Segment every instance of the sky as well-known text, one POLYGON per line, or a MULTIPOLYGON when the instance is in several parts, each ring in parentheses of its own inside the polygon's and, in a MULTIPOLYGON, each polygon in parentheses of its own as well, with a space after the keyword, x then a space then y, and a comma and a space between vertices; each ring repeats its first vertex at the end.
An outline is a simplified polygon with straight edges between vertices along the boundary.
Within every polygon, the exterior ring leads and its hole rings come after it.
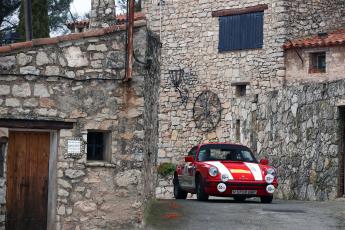
POLYGON ((91 9, 91 0, 74 0, 71 5, 71 11, 72 13, 76 13, 80 16, 82 16, 86 13, 89 13, 91 9))

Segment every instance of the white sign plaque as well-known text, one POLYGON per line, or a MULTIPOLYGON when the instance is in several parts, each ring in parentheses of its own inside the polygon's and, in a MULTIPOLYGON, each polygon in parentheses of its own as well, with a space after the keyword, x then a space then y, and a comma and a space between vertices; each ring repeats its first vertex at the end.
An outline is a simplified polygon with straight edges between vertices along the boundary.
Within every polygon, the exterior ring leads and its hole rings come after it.
POLYGON ((80 154, 81 152, 81 141, 79 140, 68 140, 68 154, 80 154))

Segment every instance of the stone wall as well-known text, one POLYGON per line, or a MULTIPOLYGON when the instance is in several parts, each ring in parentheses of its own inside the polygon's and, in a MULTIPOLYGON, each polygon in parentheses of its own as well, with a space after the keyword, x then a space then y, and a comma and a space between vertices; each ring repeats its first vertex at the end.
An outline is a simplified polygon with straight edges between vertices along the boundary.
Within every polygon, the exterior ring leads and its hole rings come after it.
POLYGON ((293 1, 287 1, 287 7, 289 16, 288 22, 289 20, 287 31, 288 29, 289 38, 297 38, 307 36, 321 32, 329 32, 341 28, 345 27, 345 0, 331 0, 327 1, 317 0, 295 0, 293 1))
MULTIPOLYGON (((123 82, 125 70, 125 30, 98 36, 100 31, 89 31, 88 35, 95 33, 94 37, 80 34, 84 39, 74 39, 70 36, 52 39, 50 44, 42 46, 38 45, 28 49, 22 49, 0 54, 0 118, 43 120, 74 121, 74 129, 59 131, 56 187, 57 191, 55 225, 55 229, 131 229, 140 226, 145 199, 152 193, 151 186, 145 186, 148 169, 152 169, 151 161, 145 161, 149 153, 154 159, 157 154, 155 147, 149 148, 145 146, 154 146, 157 133, 156 119, 156 108, 157 93, 153 92, 158 81, 156 66, 135 63, 133 69, 133 81, 123 82), (68 139, 77 137, 86 141, 88 130, 110 131, 111 135, 111 156, 108 162, 88 162, 85 153, 78 159, 66 156, 66 143, 68 139), (61 41, 56 43, 51 42, 56 40, 61 41)), ((135 27, 134 42, 137 60, 147 60, 146 55, 150 53, 154 64, 157 64, 157 46, 149 45, 146 27, 135 27)), ((2 182, 0 192, 1 202, 5 202, 4 193, 6 189, 2 182)), ((39 40, 34 40, 32 44, 37 44, 39 40)))
MULTIPOLYGON (((249 82, 247 89, 247 94, 253 94, 281 86, 284 79, 284 55, 282 47, 287 32, 283 29, 287 19, 283 13, 285 1, 199 1, 197 5, 192 1, 184 0, 180 1, 166 1, 162 8, 162 29, 160 33, 160 7, 157 1, 146 1, 144 6, 149 28, 161 36, 162 50, 161 75, 159 109, 159 143, 158 162, 171 162, 176 163, 183 159, 189 148, 196 144, 216 137, 220 140, 235 140, 235 126, 236 118, 232 113, 231 99, 236 97, 236 88, 230 85, 234 82, 249 82), (264 49, 259 49, 218 53, 218 33, 219 27, 218 18, 211 16, 212 11, 226 9, 247 7, 265 3, 269 6, 264 15, 264 49), (221 120, 216 129, 211 132, 207 132, 197 128, 193 118, 193 104, 198 95, 207 89, 216 93, 220 99, 222 108, 221 120), (185 69, 185 78, 182 86, 188 90, 188 100, 186 104, 182 104, 180 95, 173 86, 168 71, 179 68, 185 69)), ((156 192, 157 197, 172 197, 170 182, 160 179, 156 192)))
MULTIPOLYGON (((285 0, 265 1, 248 0, 244 1, 212 1, 204 0, 194 1, 182 0, 176 1, 168 0, 162 5, 158 4, 160 0, 144 1, 144 7, 149 27, 161 38, 162 46, 161 77, 159 107, 159 125, 158 162, 179 162, 191 147, 203 141, 216 138, 221 141, 238 141, 247 144, 254 149, 266 149, 258 146, 255 141, 265 139, 264 126, 257 124, 255 115, 249 116, 251 110, 257 110, 257 104, 247 103, 248 97, 255 99, 264 97, 268 91, 279 90, 284 87, 285 79, 285 58, 282 46, 288 39, 312 34, 317 32, 333 30, 335 26, 340 26, 344 24, 342 0, 326 2, 324 10, 322 1, 289 1, 285 0), (219 53, 218 48, 219 34, 219 23, 217 17, 212 17, 212 11, 227 9, 233 9, 253 6, 266 3, 268 8, 264 13, 264 44, 262 49, 258 49, 219 53), (220 122, 214 130, 208 131, 197 128, 193 116, 193 105, 197 97, 205 90, 210 90, 218 95, 222 108, 220 122), (186 90, 188 99, 186 103, 182 103, 182 99, 178 91, 174 88, 169 75, 169 70, 175 70, 180 68, 186 71, 181 87, 186 90), (231 85, 242 82, 249 82, 245 87, 247 97, 237 97, 236 92, 236 87, 231 85), (243 130, 248 126, 252 126, 257 129, 257 133, 243 130), (238 138, 236 128, 242 129, 238 138), (239 106, 242 102, 245 106, 239 106)), ((155 194, 159 197, 172 198, 171 182, 161 179, 155 194)), ((315 192, 314 196, 320 199, 327 197, 334 197, 334 192, 329 190, 326 197, 320 193, 315 192)), ((311 196, 298 195, 302 199, 314 198, 311 196)), ((272 129, 278 130, 282 127, 272 125, 272 129)), ((280 161, 287 165, 292 163, 289 161, 280 161)), ((290 151, 283 154, 294 154, 290 151)))
MULTIPOLYGON (((205 86, 209 87, 210 89, 217 88, 224 97, 230 98, 234 96, 235 88, 230 86, 231 82, 250 82, 249 91, 254 93, 271 88, 275 88, 281 86, 284 75, 284 61, 282 45, 285 41, 287 31, 284 28, 287 22, 287 18, 284 14, 285 1, 280 0, 272 1, 257 1, 253 0, 239 1, 196 1, 181 0, 177 1, 163 1, 166 3, 162 6, 161 18, 160 15, 160 7, 157 1, 148 1, 144 2, 145 13, 148 20, 148 26, 155 32, 161 36, 162 48, 162 87, 168 90, 171 86, 167 70, 179 68, 189 69, 194 72, 198 80, 192 90, 198 91, 205 86), (240 8, 259 5, 260 4, 267 4, 269 9, 265 10, 264 23, 264 45, 263 49, 258 49, 218 53, 219 27, 218 17, 212 17, 212 11, 227 9, 240 8), (160 17, 162 23, 160 28, 160 17)), ((164 91, 161 98, 165 98, 173 89, 169 91, 164 91)))
POLYGON ((250 146, 256 146, 259 157, 267 156, 273 165, 278 168, 280 186, 278 190, 278 196, 287 199, 297 199, 318 200, 333 199, 337 196, 338 182, 338 170, 339 166, 338 157, 339 134, 341 123, 338 106, 345 97, 345 79, 326 83, 316 83, 287 87, 279 91, 274 91, 258 97, 249 97, 233 104, 234 112, 241 121, 242 129, 242 142, 250 146))
POLYGON ((159 93, 160 71, 160 43, 159 39, 156 35, 149 31, 148 35, 149 39, 148 40, 147 59, 145 60, 146 64, 150 66, 147 77, 145 81, 145 111, 144 118, 146 130, 145 135, 144 142, 147 143, 144 147, 144 171, 145 169, 144 178, 144 193, 147 199, 151 199, 155 197, 156 179, 157 174, 156 170, 158 150, 158 137, 159 129, 158 125, 159 93))
POLYGON ((90 26, 92 28, 108 27, 114 24, 115 24, 115 17, 116 13, 115 2, 114 0, 91 0, 91 4, 90 21, 91 21, 90 26))

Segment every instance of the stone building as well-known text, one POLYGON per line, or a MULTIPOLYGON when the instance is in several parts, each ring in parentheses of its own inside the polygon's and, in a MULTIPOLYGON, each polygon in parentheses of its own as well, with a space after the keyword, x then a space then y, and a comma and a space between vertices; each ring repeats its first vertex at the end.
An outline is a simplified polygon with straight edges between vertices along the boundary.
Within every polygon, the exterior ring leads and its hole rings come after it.
POLYGON ((131 229, 141 227, 142 213, 147 199, 152 196, 154 189, 152 172, 157 150, 157 111, 159 68, 159 40, 147 30, 145 20, 136 20, 134 30, 134 48, 136 59, 133 68, 133 79, 129 82, 124 82, 125 74, 126 36, 125 25, 118 25, 95 29, 86 32, 51 38, 44 38, 0 47, 0 175, 0 199, 1 209, 0 222, 2 229, 33 229, 131 229))
POLYGON ((287 42, 284 46, 286 50, 286 83, 291 84, 302 82, 317 82, 332 81, 344 78, 345 48, 344 44, 345 42, 345 29, 335 31, 332 31, 328 33, 320 33, 311 37, 298 39, 287 42))
POLYGON ((345 0, 332 0, 324 2, 318 0, 228 1, 153 0, 144 2, 145 19, 135 21, 133 81, 124 83, 125 63, 125 25, 114 25, 115 9, 112 0, 93 0, 89 31, 53 38, 44 38, 0 47, 0 222, 3 227, 23 223, 28 230, 31 225, 47 225, 49 229, 130 229, 139 227, 146 200, 152 197, 165 198, 172 196, 171 181, 160 178, 157 185, 155 167, 162 162, 179 162, 191 146, 210 139, 238 142, 248 145, 261 157, 268 157, 273 165, 278 168, 281 185, 277 196, 288 199, 333 199, 344 194, 344 152, 345 94, 344 65, 336 64, 344 62, 344 42, 337 39, 344 33, 338 28, 345 28, 345 0), (26 223, 19 220, 28 219, 26 223))
MULTIPOLYGON (((159 105, 159 126, 158 161, 175 163, 182 160, 189 148, 203 141, 216 138, 221 141, 240 142, 249 146, 258 154, 258 158, 267 156, 280 173, 280 188, 277 196, 284 198, 313 199, 332 199, 343 194, 341 171, 343 167, 340 145, 341 135, 339 128, 341 121, 340 110, 338 106, 344 95, 343 83, 344 74, 342 62, 343 48, 336 45, 329 48, 329 54, 338 60, 327 58, 327 64, 331 70, 326 73, 326 82, 320 83, 316 82, 303 84, 308 75, 305 68, 309 68, 306 60, 303 71, 298 56, 303 57, 305 51, 296 47, 285 51, 284 46, 294 39, 332 32, 340 28, 345 28, 345 0, 321 1, 317 0, 291 1, 284 0, 264 1, 249 0, 241 1, 216 1, 206 0, 192 1, 184 0, 174 1, 170 0, 162 1, 146 1, 144 6, 149 28, 160 35, 162 46, 161 75, 159 105)), ((171 181, 160 179, 156 191, 157 197, 171 197, 172 190, 171 181)))

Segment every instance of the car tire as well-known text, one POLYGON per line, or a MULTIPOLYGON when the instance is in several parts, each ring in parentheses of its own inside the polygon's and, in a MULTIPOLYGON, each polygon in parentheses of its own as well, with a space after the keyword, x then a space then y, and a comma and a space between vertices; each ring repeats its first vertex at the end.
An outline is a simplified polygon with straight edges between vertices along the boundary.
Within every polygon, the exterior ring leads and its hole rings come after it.
POLYGON ((204 188, 204 184, 203 180, 201 176, 198 176, 196 182, 196 190, 197 200, 202 201, 207 201, 209 197, 209 195, 205 192, 204 188))
POLYGON ((273 196, 263 196, 265 197, 260 197, 261 203, 272 203, 273 199, 273 196))
POLYGON ((238 202, 244 202, 246 199, 246 197, 242 196, 234 196, 233 199, 238 202))
POLYGON ((186 199, 188 193, 181 188, 179 184, 178 178, 174 176, 173 184, 174 188, 174 195, 175 199, 186 199))

